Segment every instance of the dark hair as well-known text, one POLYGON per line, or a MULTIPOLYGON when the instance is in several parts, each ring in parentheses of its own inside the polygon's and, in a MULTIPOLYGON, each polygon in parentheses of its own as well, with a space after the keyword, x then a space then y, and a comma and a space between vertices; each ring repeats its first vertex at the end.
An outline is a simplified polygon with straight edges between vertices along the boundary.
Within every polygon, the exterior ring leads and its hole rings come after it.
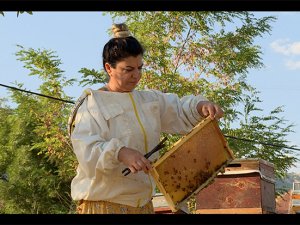
MULTIPOLYGON (((145 54, 144 53, 144 49, 137 39, 132 36, 127 36, 123 37, 116 37, 109 40, 105 45, 103 49, 103 55, 102 53, 104 71, 105 69, 105 63, 109 63, 114 69, 115 67, 117 62, 118 62, 125 58, 132 56, 136 57, 136 56, 145 54)), ((126 32, 130 35, 128 29, 126 32)), ((119 24, 123 26, 125 25, 121 24, 119 24)), ((127 29, 126 25, 125 26, 127 29)))

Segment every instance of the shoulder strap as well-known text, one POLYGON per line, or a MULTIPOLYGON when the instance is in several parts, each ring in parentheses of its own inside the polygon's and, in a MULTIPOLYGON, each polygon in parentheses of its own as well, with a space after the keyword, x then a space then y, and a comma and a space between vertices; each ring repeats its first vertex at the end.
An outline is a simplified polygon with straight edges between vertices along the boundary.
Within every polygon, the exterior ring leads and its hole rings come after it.
POLYGON ((71 135, 71 134, 74 129, 75 125, 74 123, 77 112, 79 108, 82 104, 86 98, 86 97, 92 93, 92 89, 89 88, 85 90, 84 91, 80 97, 79 97, 75 103, 74 107, 72 108, 71 113, 68 120, 68 133, 70 137, 71 135))

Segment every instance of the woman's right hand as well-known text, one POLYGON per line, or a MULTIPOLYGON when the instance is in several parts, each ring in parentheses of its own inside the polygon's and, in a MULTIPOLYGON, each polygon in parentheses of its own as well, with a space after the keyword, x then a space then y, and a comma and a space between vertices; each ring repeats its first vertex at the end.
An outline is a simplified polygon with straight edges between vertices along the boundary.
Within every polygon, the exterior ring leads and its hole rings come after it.
POLYGON ((130 148, 124 147, 122 147, 119 152, 118 156, 118 160, 124 164, 129 168, 132 173, 138 173, 136 172, 143 170, 146 174, 152 168, 151 161, 150 161, 143 156, 139 151, 130 148))

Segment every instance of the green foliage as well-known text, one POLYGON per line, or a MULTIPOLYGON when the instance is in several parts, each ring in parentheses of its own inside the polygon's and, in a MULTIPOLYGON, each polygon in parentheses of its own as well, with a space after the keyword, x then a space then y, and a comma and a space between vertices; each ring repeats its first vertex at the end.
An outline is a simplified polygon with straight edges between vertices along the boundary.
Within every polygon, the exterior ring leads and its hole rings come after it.
MULTIPOLYGON (((247 12, 109 12, 115 19, 119 17, 124 17, 130 29, 137 38, 142 42, 146 49, 145 62, 147 69, 155 73, 159 76, 172 79, 178 71, 186 77, 192 80, 198 79, 200 75, 206 77, 213 76, 218 84, 224 86, 233 86, 235 82, 235 76, 243 77, 250 68, 258 68, 262 66, 260 55, 260 47, 253 45, 254 39, 266 32, 270 32, 270 27, 269 23, 275 19, 272 17, 266 17, 263 19, 257 19, 247 12)), ((175 84, 178 80, 174 80, 169 86, 175 84)))
MULTIPOLYGON (((70 196, 70 183, 75 174, 76 162, 75 155, 73 154, 71 144, 67 134, 67 120, 70 110, 70 105, 57 101, 43 97, 25 94, 14 90, 10 93, 12 101, 17 104, 17 108, 13 109, 1 106, 0 114, 7 119, 0 123, 1 129, 1 133, 5 131, 5 135, 1 135, 0 144, 1 151, 0 158, 6 158, 0 161, 1 173, 7 172, 10 178, 8 183, 2 183, 0 187, 1 200, 3 200, 3 206, 2 211, 5 213, 68 213, 72 212, 74 205, 70 196)), ((44 50, 24 49, 21 45, 19 50, 16 54, 19 60, 23 62, 25 68, 29 69, 31 76, 38 76, 43 82, 39 89, 42 94, 48 95, 59 98, 71 99, 63 93, 63 86, 72 84, 74 80, 68 80, 62 75, 63 71, 58 67, 62 64, 53 51, 44 50)), ((22 87, 22 84, 16 84, 17 86, 22 87)))
POLYGON ((283 107, 280 106, 270 112, 269 115, 263 115, 262 110, 257 105, 262 101, 254 95, 257 93, 253 93, 253 96, 246 96, 244 100, 244 112, 240 114, 244 117, 240 121, 239 127, 234 129, 228 127, 223 129, 223 132, 231 136, 243 138, 266 144, 260 144, 252 142, 244 142, 234 139, 228 139, 229 145, 235 152, 235 156, 238 158, 260 158, 275 164, 275 171, 278 178, 283 178, 290 167, 296 163, 297 159, 291 155, 291 151, 279 146, 290 146, 285 137, 292 131, 293 124, 287 124, 287 121, 279 115, 283 112, 283 107))
POLYGON ((5 144, 10 140, 7 134, 9 134, 11 130, 11 129, 10 125, 6 122, 8 121, 10 116, 13 114, 13 110, 10 108, 5 104, 6 100, 4 99, 0 99, 0 115, 1 119, 0 124, 1 129, 0 130, 0 153, 1 151, 0 158, 0 175, 4 174, 7 170, 7 168, 13 159, 12 154, 10 147, 5 144))
MULTIPOLYGON (((17 18, 20 14, 27 13, 31 15, 33 14, 32 11, 17 11, 17 18)), ((6 16, 5 15, 3 11, 0 11, 0 13, 2 16, 6 16)))
POLYGON ((108 76, 104 70, 100 71, 100 72, 93 69, 92 69, 83 68, 78 71, 83 74, 82 77, 83 79, 78 83, 83 86, 84 86, 101 83, 107 83, 108 81, 108 76))
POLYGON ((32 11, 17 11, 17 17, 21 14, 25 13, 25 12, 31 15, 32 15, 32 11))

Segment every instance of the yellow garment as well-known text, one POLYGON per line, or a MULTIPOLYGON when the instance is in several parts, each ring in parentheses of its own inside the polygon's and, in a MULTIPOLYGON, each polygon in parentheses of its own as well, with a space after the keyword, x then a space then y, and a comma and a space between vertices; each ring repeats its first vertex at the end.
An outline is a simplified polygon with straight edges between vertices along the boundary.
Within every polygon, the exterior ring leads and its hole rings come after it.
MULTIPOLYGON (((207 99, 199 95, 197 96, 190 95, 179 99, 177 95, 173 94, 166 94, 159 91, 152 90, 146 91, 135 91, 128 93, 111 92, 95 90, 91 90, 90 94, 86 97, 82 104, 78 109, 74 122, 75 127, 71 135, 73 149, 79 163, 77 170, 77 174, 72 181, 71 186, 71 195, 74 200, 105 201, 136 207, 141 207, 148 203, 151 199, 155 192, 155 184, 151 176, 141 172, 134 174, 130 173, 127 177, 123 176, 122 171, 126 166, 118 161, 118 153, 121 148, 125 146, 139 151, 144 154, 158 144, 161 132, 169 133, 186 134, 202 119, 195 107, 199 101, 206 101, 207 99)), ((158 156, 158 152, 150 157, 150 161, 154 161, 158 156)))
POLYGON ((135 207, 104 201, 87 201, 83 200, 77 208, 77 213, 80 214, 154 214, 154 210, 153 205, 151 201, 144 206, 140 207, 135 207))

